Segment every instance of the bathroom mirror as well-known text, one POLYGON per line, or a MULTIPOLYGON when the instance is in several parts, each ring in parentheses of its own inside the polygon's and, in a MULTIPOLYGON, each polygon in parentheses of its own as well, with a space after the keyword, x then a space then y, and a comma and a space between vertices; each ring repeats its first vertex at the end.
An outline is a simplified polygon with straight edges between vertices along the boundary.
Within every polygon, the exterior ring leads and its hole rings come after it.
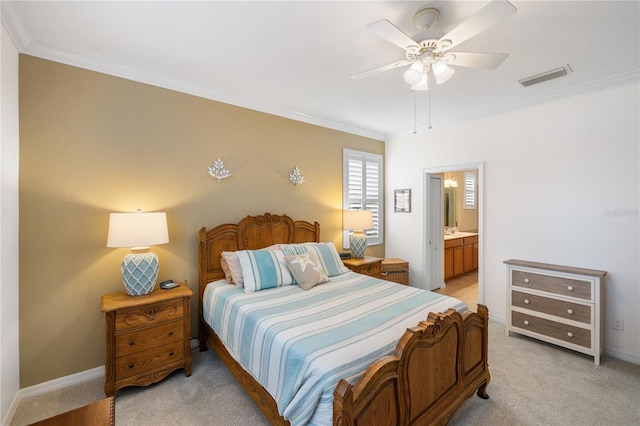
POLYGON ((450 187, 448 188, 444 188, 443 204, 444 218, 444 227, 453 227, 457 226, 456 203, 456 187, 450 187))

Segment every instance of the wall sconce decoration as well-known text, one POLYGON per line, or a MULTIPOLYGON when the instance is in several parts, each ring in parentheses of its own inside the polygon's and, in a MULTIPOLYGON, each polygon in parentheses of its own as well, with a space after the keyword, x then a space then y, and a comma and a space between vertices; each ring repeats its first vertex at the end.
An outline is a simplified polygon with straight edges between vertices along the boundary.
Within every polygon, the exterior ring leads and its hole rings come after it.
POLYGON ((223 161, 219 158, 214 162, 213 166, 208 168, 208 173, 213 177, 217 179, 219 184, 222 180, 231 176, 231 172, 229 170, 225 169, 223 161))
POLYGON ((289 179, 291 183, 297 186, 306 182, 304 176, 302 176, 298 167, 294 167, 294 168, 291 174, 289 174, 289 179))

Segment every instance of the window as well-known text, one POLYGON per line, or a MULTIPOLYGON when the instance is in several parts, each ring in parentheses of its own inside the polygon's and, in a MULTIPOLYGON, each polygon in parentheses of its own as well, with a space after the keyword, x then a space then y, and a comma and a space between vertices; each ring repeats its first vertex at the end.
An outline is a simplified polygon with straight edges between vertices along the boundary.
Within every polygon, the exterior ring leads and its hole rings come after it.
MULTIPOLYGON (((372 210, 373 224, 373 229, 366 231, 368 245, 383 244, 383 201, 382 194, 383 170, 382 155, 344 149, 343 154, 343 210, 372 210)), ((343 240, 344 248, 348 248, 348 231, 344 231, 343 240)))
POLYGON ((464 171, 464 209, 476 209, 476 175, 475 171, 464 171))

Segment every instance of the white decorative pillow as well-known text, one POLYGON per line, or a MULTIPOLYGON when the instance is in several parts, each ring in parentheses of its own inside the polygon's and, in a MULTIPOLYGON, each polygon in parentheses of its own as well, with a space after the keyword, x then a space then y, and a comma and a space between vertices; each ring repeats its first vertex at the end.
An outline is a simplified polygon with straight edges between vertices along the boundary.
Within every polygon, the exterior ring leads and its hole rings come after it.
POLYGON ((234 284, 234 281, 230 270, 227 262, 224 256, 221 256, 221 260, 220 261, 221 265, 221 269, 222 269, 225 275, 225 280, 229 283, 234 284))
MULTIPOLYGON (((241 265, 237 256, 236 252, 226 252, 222 251, 222 258, 226 261, 232 280, 234 284, 239 287, 243 287, 244 283, 241 265)), ((232 281, 226 280, 230 283, 232 281)), ((225 274, 226 277, 226 271, 225 274)))
POLYGON ((284 257, 286 264, 299 286, 305 290, 308 290, 318 284, 329 282, 329 279, 317 256, 314 252, 306 252, 303 253, 284 257))
POLYGON ((286 265, 283 250, 243 250, 235 252, 240 263, 244 284, 245 292, 254 292, 266 289, 271 288, 294 284, 294 279, 286 265))
POLYGON ((315 252, 325 271, 329 277, 340 275, 349 272, 349 269, 345 267, 333 243, 331 242, 326 242, 324 243, 313 243, 291 244, 282 244, 281 247, 285 254, 286 255, 293 255, 308 252, 315 252))

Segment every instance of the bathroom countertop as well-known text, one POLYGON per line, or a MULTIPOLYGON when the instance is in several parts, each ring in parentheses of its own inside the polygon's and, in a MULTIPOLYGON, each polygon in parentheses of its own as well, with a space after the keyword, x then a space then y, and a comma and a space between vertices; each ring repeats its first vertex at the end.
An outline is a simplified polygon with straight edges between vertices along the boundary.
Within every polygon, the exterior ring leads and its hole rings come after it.
POLYGON ((456 232, 456 233, 448 235, 444 235, 444 239, 445 241, 455 239, 463 238, 467 237, 476 236, 478 235, 478 233, 470 232, 456 232))

